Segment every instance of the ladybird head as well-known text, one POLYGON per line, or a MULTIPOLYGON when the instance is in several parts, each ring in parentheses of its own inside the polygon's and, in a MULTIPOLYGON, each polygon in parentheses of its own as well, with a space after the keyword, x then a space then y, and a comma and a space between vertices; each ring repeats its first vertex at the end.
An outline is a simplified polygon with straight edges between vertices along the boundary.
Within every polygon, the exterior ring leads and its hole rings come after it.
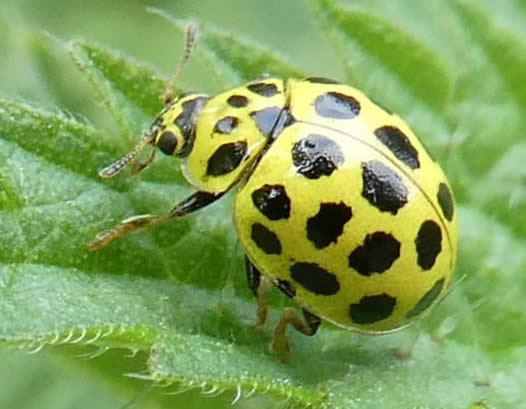
POLYGON ((192 149, 195 136, 195 127, 196 119, 201 111, 208 98, 206 95, 193 93, 186 93, 172 102, 168 103, 153 123, 149 131, 147 132, 150 136, 152 144, 165 154, 175 156, 184 157, 188 155, 192 149))
MULTIPOLYGON (((173 101, 169 101, 133 150, 121 158, 98 172, 99 176, 103 178, 109 178, 114 176, 122 170, 125 166, 134 161, 139 154, 150 144, 155 146, 165 154, 174 156, 185 157, 192 151, 195 134, 195 125, 196 119, 208 99, 205 94, 185 93, 173 101)), ((137 160, 131 173, 135 174, 147 167, 153 161, 155 154, 154 150, 147 160, 137 160)))
MULTIPOLYGON (((174 86, 191 54, 196 39, 197 27, 192 24, 187 27, 185 38, 185 45, 184 52, 173 75, 170 79, 162 96, 165 106, 152 125, 146 132, 142 139, 132 151, 98 172, 99 176, 105 178, 113 177, 138 156, 147 145, 151 144, 157 147, 165 154, 184 157, 189 154, 193 146, 193 141, 195 134, 195 120, 208 98, 204 95, 189 93, 182 94, 179 98, 173 99, 173 92, 174 86)), ((155 151, 154 150, 148 159, 136 161, 132 173, 137 173, 148 166, 154 159, 155 151)))

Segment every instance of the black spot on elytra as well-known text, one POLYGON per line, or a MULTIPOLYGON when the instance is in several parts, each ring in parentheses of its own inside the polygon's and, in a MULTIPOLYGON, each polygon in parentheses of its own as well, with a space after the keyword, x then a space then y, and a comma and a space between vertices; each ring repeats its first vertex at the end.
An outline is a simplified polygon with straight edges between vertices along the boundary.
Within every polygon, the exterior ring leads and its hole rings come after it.
POLYGON ((305 78, 305 81, 312 83, 323 84, 339 84, 340 82, 327 78, 323 77, 307 77, 309 78, 305 78))
POLYGON ((254 204, 258 210, 270 220, 288 219, 290 215, 290 210, 291 202, 283 185, 270 185, 266 184, 261 187, 253 191, 251 196, 254 204))
POLYGON ((359 303, 350 305, 349 312, 352 322, 359 324, 371 324, 388 318, 393 312, 396 305, 396 298, 384 293, 370 296, 365 296, 360 299, 359 303))
POLYGON ((281 112, 283 109, 277 106, 272 106, 256 111, 251 112, 250 115, 255 122, 257 127, 260 131, 265 137, 269 137, 275 127, 281 112))
POLYGON ((416 249, 418 257, 418 265, 424 270, 428 270, 432 268, 442 248, 441 244, 442 240, 442 233, 439 225, 434 220, 426 220, 421 225, 415 240, 416 249))
POLYGON ((157 141, 157 145, 160 150, 165 154, 168 155, 172 155, 177 145, 177 139, 175 135, 175 134, 170 131, 164 131, 159 137, 157 141))
POLYGON ((342 202, 338 204, 334 203, 321 203, 318 213, 314 216, 308 219, 306 229, 308 238, 318 250, 328 246, 332 243, 336 243, 339 237, 343 232, 344 226, 352 218, 352 211, 351 207, 346 205, 342 202))
POLYGON ((447 220, 452 221, 454 212, 454 204, 451 192, 447 185, 444 183, 440 183, 437 195, 437 199, 440 207, 444 215, 447 220))
POLYGON ((329 176, 345 161, 341 147, 332 139, 322 135, 316 134, 309 134, 308 136, 295 143, 292 150, 292 156, 293 162, 297 169, 298 173, 310 179, 317 179, 324 175, 329 176))
POLYGON ((392 235, 384 232, 377 232, 367 235, 362 245, 355 248, 350 254, 348 258, 349 266, 354 269, 360 274, 368 277, 374 273, 382 273, 389 269, 400 255, 400 249, 401 245, 399 241, 395 239, 392 235))
POLYGON ((243 141, 236 142, 221 145, 212 155, 208 160, 206 174, 212 176, 218 176, 226 174, 237 168, 246 155, 247 151, 247 143, 243 141))
POLYGON ((232 116, 228 116, 222 118, 217 121, 214 127, 213 132, 215 133, 226 134, 230 134, 237 126, 239 121, 238 118, 232 116))
POLYGON ((367 199, 370 203, 381 211, 386 211, 396 215, 398 211, 407 203, 408 197, 408 189, 403 182, 401 177, 392 169, 388 167, 379 161, 373 160, 362 164, 362 175, 363 183, 362 196, 367 199))
POLYGON ((259 83, 255 83, 247 85, 247 88, 252 92, 261 96, 266 97, 271 97, 279 93, 279 91, 276 85, 272 83, 269 83, 261 82, 259 83))
POLYGON ((277 255, 281 254, 282 249, 281 244, 276 234, 263 225, 259 223, 253 223, 251 230, 251 237, 254 242, 261 250, 267 254, 272 255, 277 255))
POLYGON ((276 286, 284 293, 289 297, 291 298, 295 297, 296 293, 295 289, 293 287, 289 281, 277 279, 276 286))
POLYGON ((323 117, 335 119, 351 119, 359 115, 361 106, 359 102, 354 97, 337 92, 327 92, 317 97, 314 101, 314 106, 316 113, 323 117))
POLYGON ((242 108, 247 106, 249 102, 248 98, 246 96, 240 95, 233 95, 228 98, 226 102, 232 107, 237 108, 242 108))
POLYGON ((177 155, 181 157, 185 157, 190 153, 193 148, 195 137, 195 121, 202 108, 209 99, 208 97, 200 96, 186 101, 181 104, 182 110, 180 114, 175 118, 173 122, 179 129, 184 140, 184 144, 177 155))
POLYGON ((382 143, 392 152, 395 157, 412 169, 416 169, 420 167, 420 163, 418 157, 418 152, 411 143, 409 139, 399 128, 392 126, 383 126, 375 130, 374 133, 378 140, 382 143))
POLYGON ((304 262, 298 262, 290 267, 291 275, 292 279, 301 285, 307 290, 317 295, 334 295, 339 291, 340 285, 336 275, 329 272, 318 265, 319 264, 304 262))
POLYGON ((445 280, 446 279, 442 278, 437 280, 431 289, 426 292, 426 293, 417 303, 406 315, 407 318, 411 318, 419 315, 423 312, 437 299, 441 292, 443 288, 445 280))

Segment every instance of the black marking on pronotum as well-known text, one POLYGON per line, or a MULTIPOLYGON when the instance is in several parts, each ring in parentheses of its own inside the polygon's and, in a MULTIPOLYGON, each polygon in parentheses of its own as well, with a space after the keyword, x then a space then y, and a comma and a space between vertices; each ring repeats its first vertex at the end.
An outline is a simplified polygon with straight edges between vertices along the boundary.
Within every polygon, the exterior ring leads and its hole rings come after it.
POLYGON ((179 129, 184 140, 184 144, 176 155, 180 157, 187 157, 193 148, 195 137, 195 125, 197 117, 205 104, 209 99, 209 97, 203 96, 199 96, 192 99, 185 101, 181 104, 182 112, 175 118, 173 122, 179 129))
POLYGON ((210 176, 220 176, 228 173, 236 169, 245 157, 247 152, 247 143, 243 141, 239 141, 237 142, 227 143, 220 146, 212 155, 208 160, 206 174, 210 176))
POLYGON ((237 108, 242 108, 247 106, 249 102, 248 98, 246 96, 240 95, 233 95, 228 98, 226 102, 232 107, 237 108))
POLYGON ((237 126, 239 122, 238 118, 236 117, 231 116, 227 116, 218 120, 215 125, 213 131, 215 133, 226 134, 230 134, 237 126))
POLYGON ((269 83, 261 82, 259 83, 255 83, 247 85, 247 87, 250 91, 255 93, 256 94, 265 97, 271 97, 279 93, 279 89, 277 87, 274 83, 269 83))
POLYGON ((283 108, 276 106, 272 106, 256 111, 251 112, 250 115, 255 122, 257 127, 263 135, 267 138, 271 136, 275 127, 281 112, 283 108))
MULTIPOLYGON (((276 123, 269 136, 273 142, 281 133, 284 129, 296 123, 296 120, 288 108, 281 109, 281 111, 276 123)), ((270 143, 268 146, 270 147, 270 143)))
POLYGON ((327 92, 317 97, 314 101, 314 107, 317 114, 324 117, 334 119, 351 119, 359 115, 361 107, 359 102, 354 97, 337 92, 327 92))

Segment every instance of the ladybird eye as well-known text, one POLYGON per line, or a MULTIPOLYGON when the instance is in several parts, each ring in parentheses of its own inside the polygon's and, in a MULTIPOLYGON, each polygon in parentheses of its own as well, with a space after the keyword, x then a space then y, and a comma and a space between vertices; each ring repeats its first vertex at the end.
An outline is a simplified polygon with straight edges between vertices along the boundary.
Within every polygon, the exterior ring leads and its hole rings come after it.
POLYGON ((160 136, 157 142, 157 145, 162 152, 167 155, 172 155, 177 145, 177 139, 174 133, 170 131, 164 131, 160 136))

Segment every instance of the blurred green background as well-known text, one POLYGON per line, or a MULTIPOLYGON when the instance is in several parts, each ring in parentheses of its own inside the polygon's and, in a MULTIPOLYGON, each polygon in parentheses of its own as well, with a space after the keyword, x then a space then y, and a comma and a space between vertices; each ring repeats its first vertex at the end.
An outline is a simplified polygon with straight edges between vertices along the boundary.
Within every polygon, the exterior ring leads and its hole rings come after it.
MULTIPOLYGON (((35 61, 32 45, 32 37, 48 34, 61 40, 67 40, 78 37, 100 42, 106 46, 150 63, 164 73, 171 73, 181 51, 182 41, 180 35, 165 20, 148 12, 146 7, 157 7, 178 18, 196 18, 205 24, 209 23, 228 31, 254 39, 295 61, 306 70, 314 73, 323 72, 328 76, 342 76, 341 67, 325 62, 333 60, 331 51, 307 8, 301 0, 280 1, 270 0, 264 2, 254 1, 227 0, 219 2, 212 0, 184 0, 160 1, 119 0, 112 2, 97 0, 88 2, 79 0, 65 2, 57 0, 7 0, 0 5, 0 50, 3 63, 0 67, 0 83, 3 94, 20 96, 46 104, 50 102, 43 83, 39 77, 39 70, 46 61, 35 61)), ((182 79, 182 85, 213 91, 214 83, 203 84, 203 67, 191 61, 182 79)), ((64 68, 69 77, 64 78, 64 85, 76 80, 83 83, 83 78, 64 68)), ((63 62, 71 67, 71 63, 67 60, 63 62)))

